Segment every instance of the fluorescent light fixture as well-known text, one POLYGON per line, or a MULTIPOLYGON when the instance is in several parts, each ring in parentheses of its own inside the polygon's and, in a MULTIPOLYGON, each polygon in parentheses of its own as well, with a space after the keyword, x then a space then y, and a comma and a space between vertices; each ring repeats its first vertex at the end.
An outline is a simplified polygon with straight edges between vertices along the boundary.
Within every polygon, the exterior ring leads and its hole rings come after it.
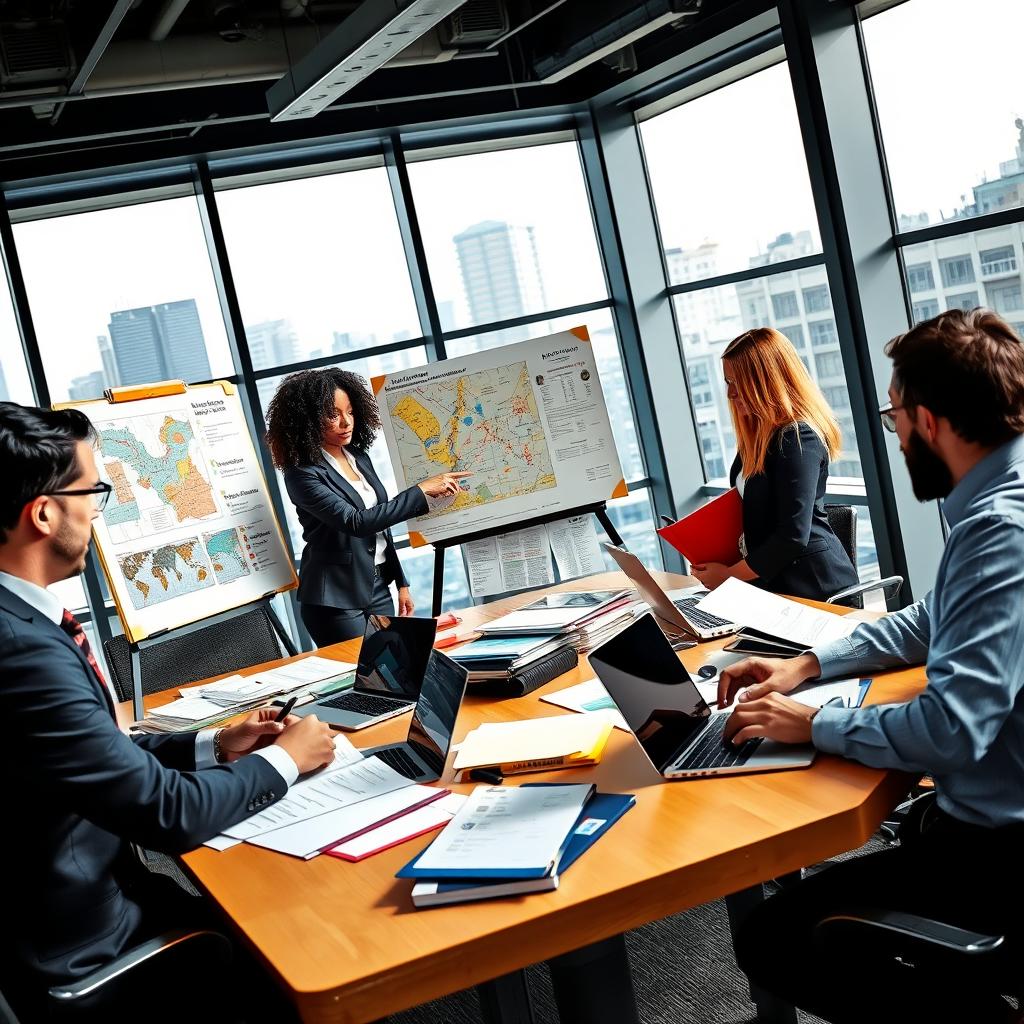
POLYGON ((313 117, 398 54, 462 5, 465 0, 365 0, 339 26, 267 91, 267 98, 272 121, 279 122, 313 117))

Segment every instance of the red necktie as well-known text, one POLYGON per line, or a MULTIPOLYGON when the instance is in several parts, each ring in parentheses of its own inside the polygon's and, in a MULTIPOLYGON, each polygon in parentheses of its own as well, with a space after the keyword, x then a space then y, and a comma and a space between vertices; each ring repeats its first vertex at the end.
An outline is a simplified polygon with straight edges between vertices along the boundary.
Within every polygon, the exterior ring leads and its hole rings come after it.
POLYGON ((109 698, 109 693, 104 676, 90 646, 82 625, 69 610, 65 609, 60 625, 63 631, 68 634, 81 651, 96 675, 109 698))

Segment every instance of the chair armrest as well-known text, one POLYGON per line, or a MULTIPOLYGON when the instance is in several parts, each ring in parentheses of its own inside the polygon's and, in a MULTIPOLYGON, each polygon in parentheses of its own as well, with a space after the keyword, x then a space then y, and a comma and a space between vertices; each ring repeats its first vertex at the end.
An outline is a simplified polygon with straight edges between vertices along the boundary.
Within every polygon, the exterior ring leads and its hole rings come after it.
POLYGON ((913 914, 896 911, 871 908, 856 908, 851 910, 837 913, 821 920, 815 927, 815 938, 822 938, 834 929, 855 927, 866 932, 865 938, 870 940, 870 933, 880 931, 911 939, 929 946, 934 946, 969 956, 978 956, 991 953, 1003 945, 1004 937, 975 932, 913 914))
POLYGON ((87 976, 67 985, 49 988, 49 996, 59 1004, 67 1006, 102 994, 102 990, 130 972, 168 957, 187 952, 191 955, 202 956, 205 964, 219 961, 227 965, 231 958, 231 946, 229 940, 218 932, 208 930, 192 931, 182 929, 163 933, 134 947, 87 976))
POLYGON ((893 576, 866 581, 852 587, 843 590, 827 598, 826 603, 834 603, 878 589, 882 589, 887 599, 896 595, 899 591, 904 581, 902 576, 895 575, 893 576))

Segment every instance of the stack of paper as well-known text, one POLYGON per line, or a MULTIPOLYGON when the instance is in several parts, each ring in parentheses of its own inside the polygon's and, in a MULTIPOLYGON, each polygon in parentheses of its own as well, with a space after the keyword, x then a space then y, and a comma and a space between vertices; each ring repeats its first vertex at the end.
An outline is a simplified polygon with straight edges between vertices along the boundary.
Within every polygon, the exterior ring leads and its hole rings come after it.
POLYGON ((496 679, 505 679, 566 646, 561 637, 555 638, 545 635, 499 636, 483 637, 451 653, 450 657, 468 670, 470 683, 496 679))
POLYGON ((599 762, 613 724, 599 718, 582 715, 539 718, 500 723, 486 723, 469 732, 458 751, 454 765, 455 770, 479 768, 496 768, 506 775, 522 772, 551 770, 589 765, 599 762))
POLYGON ((417 908, 502 896, 557 889, 560 875, 635 803, 633 795, 595 794, 592 786, 539 785, 518 787, 477 787, 433 844, 397 873, 397 877, 417 880, 411 895, 417 908))
POLYGON ((825 644, 848 635, 859 625, 859 621, 847 621, 846 617, 825 612, 760 589, 731 577, 697 604, 698 609, 744 625, 728 649, 746 653, 782 657, 796 656, 818 645, 825 644))
POLYGON ((607 590, 603 591, 568 591, 549 594, 516 611, 480 625, 479 630, 486 635, 513 635, 556 636, 580 630, 593 620, 619 606, 633 603, 632 592, 627 590, 607 590))

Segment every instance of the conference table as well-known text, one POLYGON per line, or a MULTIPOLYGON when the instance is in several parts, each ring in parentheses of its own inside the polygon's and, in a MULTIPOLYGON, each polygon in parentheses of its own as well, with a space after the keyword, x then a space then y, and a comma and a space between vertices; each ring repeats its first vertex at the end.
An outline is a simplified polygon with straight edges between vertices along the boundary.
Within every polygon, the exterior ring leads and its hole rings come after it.
MULTIPOLYGON (((638 1020, 622 935, 631 929, 726 896, 731 918, 738 919, 760 895, 761 883, 862 845, 910 788, 909 777, 821 754, 809 769, 664 782, 630 735, 615 728, 598 766, 515 777, 512 781, 595 782, 601 791, 636 794, 636 805, 573 868, 554 892, 420 910, 411 905, 411 881, 395 879, 394 873, 432 840, 426 835, 355 864, 324 856, 304 861, 243 844, 223 852, 201 847, 182 858, 186 871, 220 909, 290 997, 303 1021, 360 1024, 477 985, 484 1019, 505 1024, 524 1024, 532 1019, 523 967, 549 961, 562 1021, 638 1020)), ((540 701, 542 696, 594 676, 583 658, 577 668, 525 697, 503 700, 467 695, 458 718, 455 743, 481 723, 574 713, 540 701)), ((870 688, 867 703, 909 700, 924 686, 923 668, 881 674, 870 688)), ((356 746, 367 747, 405 739, 407 716, 349 735, 356 746)), ((463 630, 536 598, 534 593, 460 611, 463 630)), ((602 589, 628 585, 622 573, 607 573, 558 585, 557 590, 602 589)), ((794 1021, 793 1009, 754 992, 760 1020, 794 1021)), ((728 640, 704 642, 679 654, 691 673, 728 640)), ((321 656, 356 662, 358 639, 319 650, 321 656)), ((688 577, 655 574, 666 590, 694 584, 688 577)), ((475 784, 455 782, 450 757, 442 783, 465 793, 475 784)), ((149 707, 174 698, 173 691, 148 698, 149 707)))

